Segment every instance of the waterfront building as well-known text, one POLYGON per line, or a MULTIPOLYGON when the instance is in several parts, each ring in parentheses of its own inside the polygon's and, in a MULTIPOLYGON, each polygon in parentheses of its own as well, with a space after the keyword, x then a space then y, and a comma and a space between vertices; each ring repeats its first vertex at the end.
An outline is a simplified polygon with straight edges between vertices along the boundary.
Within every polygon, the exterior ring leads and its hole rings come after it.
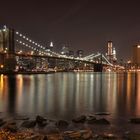
POLYGON ((112 52, 113 56, 113 61, 116 61, 117 59, 116 55, 116 51, 114 47, 113 49, 113 54, 112 52))
POLYGON ((140 45, 136 45, 134 46, 133 47, 133 64, 138 68, 139 67, 140 69, 140 45))
POLYGON ((112 41, 108 41, 107 46, 107 54, 106 55, 108 60, 112 63, 116 62, 117 61, 116 52, 115 48, 113 46, 113 42, 112 41))
POLYGON ((61 50, 61 54, 64 55, 68 56, 69 54, 69 48, 65 46, 63 46, 61 50))
POLYGON ((83 57, 84 53, 84 51, 82 50, 77 50, 76 54, 78 58, 79 56, 79 58, 83 57))
POLYGON ((53 46, 54 48, 53 42, 50 42, 50 50, 53 51, 53 46))
POLYGON ((69 56, 74 57, 74 51, 70 50, 69 51, 69 56))

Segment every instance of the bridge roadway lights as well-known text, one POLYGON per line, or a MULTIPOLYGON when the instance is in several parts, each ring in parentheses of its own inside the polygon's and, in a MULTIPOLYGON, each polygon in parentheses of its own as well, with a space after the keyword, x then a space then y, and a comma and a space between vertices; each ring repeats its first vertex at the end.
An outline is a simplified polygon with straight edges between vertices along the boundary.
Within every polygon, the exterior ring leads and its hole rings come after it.
POLYGON ((94 72, 102 72, 103 68, 103 65, 101 64, 94 64, 94 72))

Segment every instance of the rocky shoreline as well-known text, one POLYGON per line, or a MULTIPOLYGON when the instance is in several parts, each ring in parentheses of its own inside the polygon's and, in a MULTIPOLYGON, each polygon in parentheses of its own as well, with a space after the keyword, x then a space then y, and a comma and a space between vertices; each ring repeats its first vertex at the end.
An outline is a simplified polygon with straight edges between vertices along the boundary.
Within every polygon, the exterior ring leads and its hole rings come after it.
MULTIPOLYGON (((131 131, 122 132, 121 136, 116 133, 112 133, 112 131, 102 131, 102 129, 98 129, 101 131, 96 132, 96 128, 99 126, 100 128, 104 127, 106 128, 110 127, 111 123, 109 120, 104 117, 110 114, 106 113, 99 113, 95 115, 82 115, 72 119, 71 121, 61 120, 54 120, 43 117, 39 115, 38 115, 32 119, 26 116, 17 116, 9 119, 3 118, 0 117, 0 140, 124 140, 140 140, 140 131, 139 133, 131 131), (96 115, 100 115, 102 117, 97 117, 96 115), (96 126, 93 129, 92 126, 96 126)), ((129 122, 127 123, 131 123, 136 125, 140 125, 140 118, 130 118, 129 122)))

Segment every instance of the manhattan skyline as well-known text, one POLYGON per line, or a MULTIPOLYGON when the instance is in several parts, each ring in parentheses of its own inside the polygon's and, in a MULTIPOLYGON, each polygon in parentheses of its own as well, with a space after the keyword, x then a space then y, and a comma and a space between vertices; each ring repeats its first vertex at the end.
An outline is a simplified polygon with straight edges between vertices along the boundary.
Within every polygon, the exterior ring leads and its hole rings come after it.
POLYGON ((54 0, 50 1, 46 0, 46 1, 18 1, 14 0, 10 2, 2 1, 0 11, 1 18, 0 23, 1 26, 6 25, 14 28, 26 34, 29 34, 30 37, 37 41, 42 42, 48 46, 50 41, 54 41, 55 47, 59 50, 64 44, 72 50, 76 50, 80 49, 84 50, 86 54, 90 54, 91 52, 95 53, 99 51, 103 53, 107 52, 107 41, 112 40, 117 52, 117 58, 130 59, 132 55, 131 52, 132 46, 139 43, 140 35, 139 28, 140 24, 139 11, 139 1, 114 1, 108 0, 103 2, 99 1, 87 0, 76 0, 66 1, 62 0, 58 1, 54 0))

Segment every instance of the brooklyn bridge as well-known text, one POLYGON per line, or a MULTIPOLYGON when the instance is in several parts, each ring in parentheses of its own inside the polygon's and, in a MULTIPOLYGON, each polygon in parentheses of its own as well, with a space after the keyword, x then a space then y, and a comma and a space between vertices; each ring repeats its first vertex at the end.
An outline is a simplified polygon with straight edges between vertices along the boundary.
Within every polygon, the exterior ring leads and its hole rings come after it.
POLYGON ((0 71, 1 73, 10 72, 46 72, 50 70, 60 71, 81 70, 91 70, 95 72, 101 72, 108 69, 122 69, 122 67, 118 66, 117 66, 109 61, 106 57, 106 56, 101 53, 93 53, 87 56, 80 57, 67 55, 64 55, 49 49, 45 46, 33 40, 27 35, 25 35, 14 29, 4 26, 0 31, 0 71))

